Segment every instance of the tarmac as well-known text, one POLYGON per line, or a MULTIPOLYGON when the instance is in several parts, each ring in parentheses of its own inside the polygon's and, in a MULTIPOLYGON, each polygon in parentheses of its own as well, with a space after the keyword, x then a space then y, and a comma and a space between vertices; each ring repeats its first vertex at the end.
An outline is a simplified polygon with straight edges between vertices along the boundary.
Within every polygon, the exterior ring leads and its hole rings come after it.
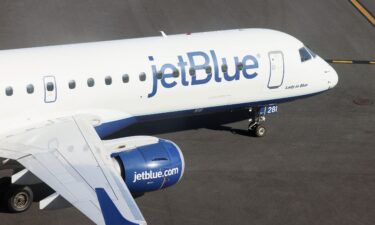
MULTIPOLYGON (((255 224, 259 225, 296 224, 359 225, 375 224, 375 65, 333 64, 339 75, 339 85, 331 91, 318 96, 280 105, 278 114, 267 116, 268 135, 263 138, 249 137, 246 132, 247 124, 246 115, 240 113, 244 120, 237 122, 231 122, 233 114, 221 114, 204 118, 205 124, 196 118, 170 120, 137 125, 121 132, 114 137, 138 134, 148 134, 172 140, 182 148, 186 162, 185 175, 180 183, 168 189, 147 194, 136 200, 148 223, 152 225, 212 225, 255 224)), ((280 0, 276 1, 232 0, 160 0, 156 1, 138 0, 97 0, 83 1, 36 0, 22 1, 2 0, 0 4, 0 49, 6 49, 130 38, 160 35, 159 30, 171 34, 254 27, 277 29, 299 38, 323 58, 359 60, 375 60, 375 27, 347 0, 280 0)), ((35 202, 30 210, 21 214, 10 214, 2 210, 0 216, 0 225, 93 224, 75 208, 52 211, 39 211, 35 202)), ((375 10, 375 5, 369 0, 364 0, 367 9, 375 10)), ((4 169, 0 174, 4 177, 9 171, 4 169)))

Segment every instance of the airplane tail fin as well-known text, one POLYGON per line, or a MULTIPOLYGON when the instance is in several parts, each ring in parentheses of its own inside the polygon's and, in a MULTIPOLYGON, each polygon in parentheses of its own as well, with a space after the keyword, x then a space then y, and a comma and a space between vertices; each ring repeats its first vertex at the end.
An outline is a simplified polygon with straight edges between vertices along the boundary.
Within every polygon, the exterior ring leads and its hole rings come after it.
POLYGON ((97 196, 105 222, 106 225, 139 225, 128 220, 122 216, 118 209, 112 201, 106 192, 103 188, 95 188, 97 196))

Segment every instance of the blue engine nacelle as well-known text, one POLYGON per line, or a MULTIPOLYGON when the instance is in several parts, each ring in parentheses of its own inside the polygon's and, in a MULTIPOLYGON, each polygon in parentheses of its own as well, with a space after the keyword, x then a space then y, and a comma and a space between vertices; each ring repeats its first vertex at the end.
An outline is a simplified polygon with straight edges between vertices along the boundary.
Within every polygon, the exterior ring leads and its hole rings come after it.
POLYGON ((158 143, 142 146, 132 149, 112 154, 111 156, 117 160, 121 170, 121 175, 125 182, 131 193, 143 193, 157 190, 165 188, 175 184, 180 181, 183 175, 185 166, 184 162, 184 158, 180 149, 177 145, 170 141, 159 139, 158 143))

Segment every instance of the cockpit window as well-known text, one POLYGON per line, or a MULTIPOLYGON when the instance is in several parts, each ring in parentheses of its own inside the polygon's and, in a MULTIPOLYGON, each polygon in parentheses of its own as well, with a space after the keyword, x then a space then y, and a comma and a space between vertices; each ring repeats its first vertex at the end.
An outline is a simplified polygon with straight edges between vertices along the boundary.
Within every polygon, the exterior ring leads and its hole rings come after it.
POLYGON ((317 56, 315 52, 312 51, 310 47, 305 47, 309 52, 312 56, 313 58, 317 58, 315 57, 317 56))
POLYGON ((299 49, 300 56, 301 60, 301 62, 304 62, 312 59, 312 57, 308 51, 304 46, 303 48, 299 49))

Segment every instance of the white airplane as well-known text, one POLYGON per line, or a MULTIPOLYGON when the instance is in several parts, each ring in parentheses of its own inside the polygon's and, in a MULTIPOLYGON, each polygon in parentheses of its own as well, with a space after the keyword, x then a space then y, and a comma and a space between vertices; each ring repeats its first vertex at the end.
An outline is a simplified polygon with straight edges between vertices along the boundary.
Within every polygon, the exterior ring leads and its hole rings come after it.
POLYGON ((235 30, 156 37, 104 42, 0 51, 0 89, 4 89, 0 95, 1 106, 0 117, 0 155, 5 161, 14 160, 21 164, 22 168, 14 173, 5 198, 9 209, 15 213, 27 210, 33 199, 33 194, 28 185, 43 181, 56 192, 40 202, 40 209, 50 209, 73 205, 96 224, 147 224, 131 195, 162 189, 177 183, 184 173, 184 158, 178 146, 172 142, 154 137, 138 136, 102 141, 101 139, 134 123, 177 116, 187 116, 248 107, 252 111, 248 130, 260 137, 265 135, 266 130, 263 124, 266 114, 277 112, 277 104, 322 93, 334 87, 339 79, 334 69, 297 39, 282 32, 264 29, 235 30))

